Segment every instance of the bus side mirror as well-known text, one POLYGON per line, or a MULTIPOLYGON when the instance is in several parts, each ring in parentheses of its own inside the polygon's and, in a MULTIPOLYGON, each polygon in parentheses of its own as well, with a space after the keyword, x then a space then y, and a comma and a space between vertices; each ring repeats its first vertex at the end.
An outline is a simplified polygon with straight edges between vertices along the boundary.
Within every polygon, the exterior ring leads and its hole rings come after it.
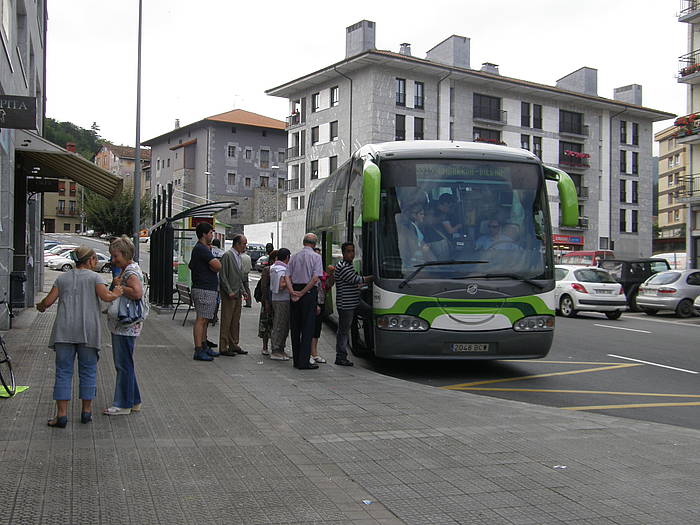
POLYGON ((370 160, 366 160, 363 167, 362 204, 362 222, 375 222, 379 220, 380 206, 381 173, 377 165, 370 160))
POLYGON ((559 195, 561 215, 561 226, 570 227, 575 227, 579 224, 578 205, 578 198, 575 185, 570 176, 565 172, 557 168, 545 166, 545 178, 548 180, 556 181, 559 195))

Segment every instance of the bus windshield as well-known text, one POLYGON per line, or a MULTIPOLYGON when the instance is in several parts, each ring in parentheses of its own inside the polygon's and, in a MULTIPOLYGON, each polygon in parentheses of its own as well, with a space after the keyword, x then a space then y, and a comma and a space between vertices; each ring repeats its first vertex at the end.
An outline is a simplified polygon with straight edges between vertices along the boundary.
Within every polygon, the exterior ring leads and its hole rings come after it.
POLYGON ((382 174, 381 213, 377 238, 380 275, 385 278, 407 278, 420 266, 425 265, 416 279, 436 278, 449 279, 507 276, 524 280, 552 278, 552 268, 548 262, 547 241, 550 236, 546 192, 540 167, 535 164, 499 161, 452 159, 412 159, 408 160, 382 160, 380 168, 382 174))

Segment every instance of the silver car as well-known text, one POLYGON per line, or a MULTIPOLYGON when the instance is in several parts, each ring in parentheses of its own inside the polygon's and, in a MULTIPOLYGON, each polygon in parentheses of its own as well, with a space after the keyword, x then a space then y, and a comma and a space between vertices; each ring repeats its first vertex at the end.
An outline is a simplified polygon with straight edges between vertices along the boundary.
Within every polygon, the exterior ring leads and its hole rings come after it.
POLYGON ((673 310, 678 317, 691 317, 694 313, 693 301, 700 295, 700 271, 695 269, 682 271, 672 270, 658 273, 650 277, 640 286, 637 301, 638 306, 649 315, 655 315, 660 310, 673 310))

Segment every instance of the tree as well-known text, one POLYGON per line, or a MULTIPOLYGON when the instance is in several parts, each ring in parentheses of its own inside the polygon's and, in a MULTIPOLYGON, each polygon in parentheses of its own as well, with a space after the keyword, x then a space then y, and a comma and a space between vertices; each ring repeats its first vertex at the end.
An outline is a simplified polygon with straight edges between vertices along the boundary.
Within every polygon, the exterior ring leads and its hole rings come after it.
MULTIPOLYGON (((134 232, 132 219, 133 201, 133 189, 127 186, 123 188, 122 192, 112 199, 108 199, 88 190, 85 191, 84 211, 88 225, 97 231, 117 235, 125 234, 131 236, 134 232)), ((140 204, 141 218, 150 216, 150 204, 146 198, 142 198, 140 204)))
POLYGON ((91 162, 93 157, 100 149, 105 141, 99 135, 99 126, 94 122, 92 129, 86 129, 69 122, 60 122, 47 117, 44 122, 44 137, 56 144, 64 148, 68 142, 75 143, 77 152, 91 162))

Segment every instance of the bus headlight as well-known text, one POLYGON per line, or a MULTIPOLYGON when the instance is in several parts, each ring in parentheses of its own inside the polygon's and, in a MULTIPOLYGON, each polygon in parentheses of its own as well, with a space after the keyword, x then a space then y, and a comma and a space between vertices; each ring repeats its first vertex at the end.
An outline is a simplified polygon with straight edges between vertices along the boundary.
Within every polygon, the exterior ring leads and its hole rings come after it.
POLYGON ((522 332, 545 331, 550 331, 554 329, 555 321, 553 316, 545 315, 541 316, 531 316, 522 318, 514 323, 513 328, 516 331, 522 332))
POLYGON ((421 318, 415 316, 405 315, 381 315, 376 318, 376 324, 377 328, 388 330, 403 331, 426 331, 430 328, 428 322, 421 318))

